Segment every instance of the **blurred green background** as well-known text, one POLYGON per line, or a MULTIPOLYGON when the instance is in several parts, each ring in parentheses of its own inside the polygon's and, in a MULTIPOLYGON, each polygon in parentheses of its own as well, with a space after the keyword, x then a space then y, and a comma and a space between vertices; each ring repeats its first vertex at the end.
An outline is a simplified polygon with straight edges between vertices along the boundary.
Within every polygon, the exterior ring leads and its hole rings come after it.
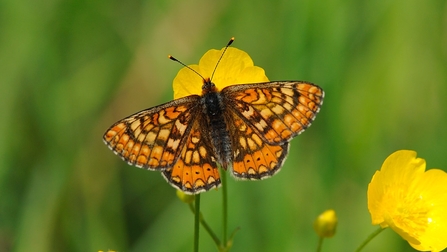
MULTIPOLYGON (((181 66, 167 59, 169 53, 189 64, 196 63, 208 49, 221 49, 233 35, 236 39, 234 46, 247 52, 272 80, 308 80, 324 88, 326 96, 322 110, 311 128, 292 141, 290 154, 281 172, 273 178, 259 182, 238 182, 229 177, 229 229, 241 228, 235 237, 233 251, 315 251, 317 239, 311 224, 319 214, 329 208, 335 209, 340 219, 336 237, 325 241, 322 251, 353 251, 374 229, 367 209, 366 190, 372 176, 389 154, 400 149, 413 149, 427 161, 428 168, 436 167, 447 170, 447 6, 445 1, 397 0, 367 1, 341 0, 301 1, 136 1, 19 1, 5 0, 0 5, 0 110, 2 121, 0 125, 0 251, 94 251, 111 249, 121 251, 191 251, 193 242, 193 216, 187 206, 176 198, 175 191, 158 173, 130 167, 110 151, 102 142, 102 135, 109 126, 121 118, 172 99, 172 81, 181 66)), ((211 191, 202 195, 202 212, 216 233, 221 237, 221 191, 211 191)), ((386 230, 363 251, 412 251, 409 245, 391 230, 386 230)), ((200 251, 215 251, 211 238, 201 229, 200 251)))

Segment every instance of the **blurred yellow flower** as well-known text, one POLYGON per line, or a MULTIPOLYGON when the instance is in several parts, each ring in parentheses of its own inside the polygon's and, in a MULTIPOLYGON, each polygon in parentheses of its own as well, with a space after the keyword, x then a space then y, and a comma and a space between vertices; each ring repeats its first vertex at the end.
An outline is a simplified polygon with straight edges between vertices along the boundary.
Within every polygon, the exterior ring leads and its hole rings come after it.
POLYGON ((338 220, 335 211, 331 209, 329 209, 324 212, 318 216, 314 223, 314 229, 320 238, 321 237, 329 238, 333 236, 334 236, 335 233, 338 220))
POLYGON ((447 247, 447 173, 439 169, 431 169, 425 172, 426 166, 425 160, 420 158, 416 158, 416 151, 401 150, 393 153, 384 161, 380 171, 376 171, 368 187, 368 208, 371 215, 373 226, 378 224, 383 228, 390 227, 403 238, 408 241, 412 247, 420 251, 441 251, 447 247))
MULTIPOLYGON (((223 52, 224 48, 220 50, 212 49, 205 53, 200 60, 198 65, 190 65, 188 66, 196 71, 205 78, 212 78, 212 81, 216 86, 218 90, 230 85, 265 82, 269 81, 263 69, 254 65, 253 61, 247 53, 234 47, 228 47, 225 53, 216 68, 216 65, 223 52), (215 68, 216 70, 213 77, 211 76, 215 68)), ((194 94, 201 95, 203 81, 201 77, 189 69, 184 66, 178 73, 173 82, 174 98, 175 99, 194 94)))

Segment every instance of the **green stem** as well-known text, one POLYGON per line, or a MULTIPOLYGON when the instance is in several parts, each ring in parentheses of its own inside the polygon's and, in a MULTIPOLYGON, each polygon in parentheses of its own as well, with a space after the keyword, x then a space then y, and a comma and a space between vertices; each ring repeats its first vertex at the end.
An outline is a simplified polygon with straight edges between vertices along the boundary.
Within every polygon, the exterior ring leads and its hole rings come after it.
POLYGON ((384 230, 384 228, 379 227, 377 230, 370 234, 364 242, 354 251, 359 252, 368 244, 368 243, 384 230))
POLYGON ((200 213, 200 194, 196 194, 195 197, 195 209, 194 213, 195 217, 194 228, 194 252, 198 252, 199 250, 199 231, 200 213))
POLYGON ((226 171, 222 171, 221 174, 222 189, 223 211, 223 238, 222 243, 225 247, 227 243, 227 188, 226 183, 227 185, 226 171))
POLYGON ((323 237, 319 237, 318 246, 316 251, 319 252, 321 251, 324 238, 323 237))
MULTIPOLYGON (((199 216, 200 214, 199 220, 200 218, 200 223, 209 234, 211 236, 215 243, 217 247, 221 246, 220 240, 219 240, 217 236, 212 230, 208 224, 206 222, 203 217, 202 212, 201 214, 199 210, 199 216)), ((190 202, 189 207, 190 205, 190 209, 195 215, 196 213, 196 212, 193 205, 190 202)))

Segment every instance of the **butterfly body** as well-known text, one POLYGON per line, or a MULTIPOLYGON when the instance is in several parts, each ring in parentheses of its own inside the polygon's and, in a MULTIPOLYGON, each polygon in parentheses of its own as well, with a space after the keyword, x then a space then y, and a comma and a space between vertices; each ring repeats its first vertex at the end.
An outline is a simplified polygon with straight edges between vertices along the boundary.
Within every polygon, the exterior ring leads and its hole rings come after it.
POLYGON ((234 85, 218 90, 210 80, 205 79, 202 88, 202 95, 191 95, 142 111, 123 119, 111 126, 104 135, 104 141, 113 151, 129 164, 148 169, 161 171, 166 180, 173 186, 187 193, 195 194, 218 187, 221 182, 218 168, 218 164, 238 179, 247 180, 257 180, 270 177, 279 171, 287 155, 290 140, 311 125, 323 101, 324 93, 321 88, 311 83, 299 81, 284 81, 234 85))
POLYGON ((207 134, 212 143, 214 155, 217 157, 217 161, 225 171, 227 169, 232 160, 232 146, 228 128, 228 124, 225 120, 224 116, 225 114, 226 106, 221 95, 217 90, 214 84, 207 78, 203 83, 201 103, 203 114, 206 115, 203 122, 204 133, 207 134))

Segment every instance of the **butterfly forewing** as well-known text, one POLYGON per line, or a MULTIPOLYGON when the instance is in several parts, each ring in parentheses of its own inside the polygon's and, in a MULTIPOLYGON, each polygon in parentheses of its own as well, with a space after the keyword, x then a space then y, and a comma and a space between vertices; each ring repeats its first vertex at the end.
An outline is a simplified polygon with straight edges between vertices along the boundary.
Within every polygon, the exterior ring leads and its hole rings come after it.
POLYGON ((109 147, 113 151, 129 164, 144 168, 153 169, 165 169, 173 166, 179 157, 183 146, 186 141, 192 126, 191 122, 199 109, 197 102, 201 96, 188 96, 137 113, 121 120, 116 123, 109 128, 104 135, 103 139, 109 147))
POLYGON ((249 125, 256 131, 263 140, 272 144, 278 144, 286 142, 303 131, 311 125, 322 104, 324 93, 321 88, 311 83, 290 81, 292 82, 272 82, 256 84, 235 85, 224 88, 221 92, 229 104, 234 104, 231 108, 237 114, 249 125))

